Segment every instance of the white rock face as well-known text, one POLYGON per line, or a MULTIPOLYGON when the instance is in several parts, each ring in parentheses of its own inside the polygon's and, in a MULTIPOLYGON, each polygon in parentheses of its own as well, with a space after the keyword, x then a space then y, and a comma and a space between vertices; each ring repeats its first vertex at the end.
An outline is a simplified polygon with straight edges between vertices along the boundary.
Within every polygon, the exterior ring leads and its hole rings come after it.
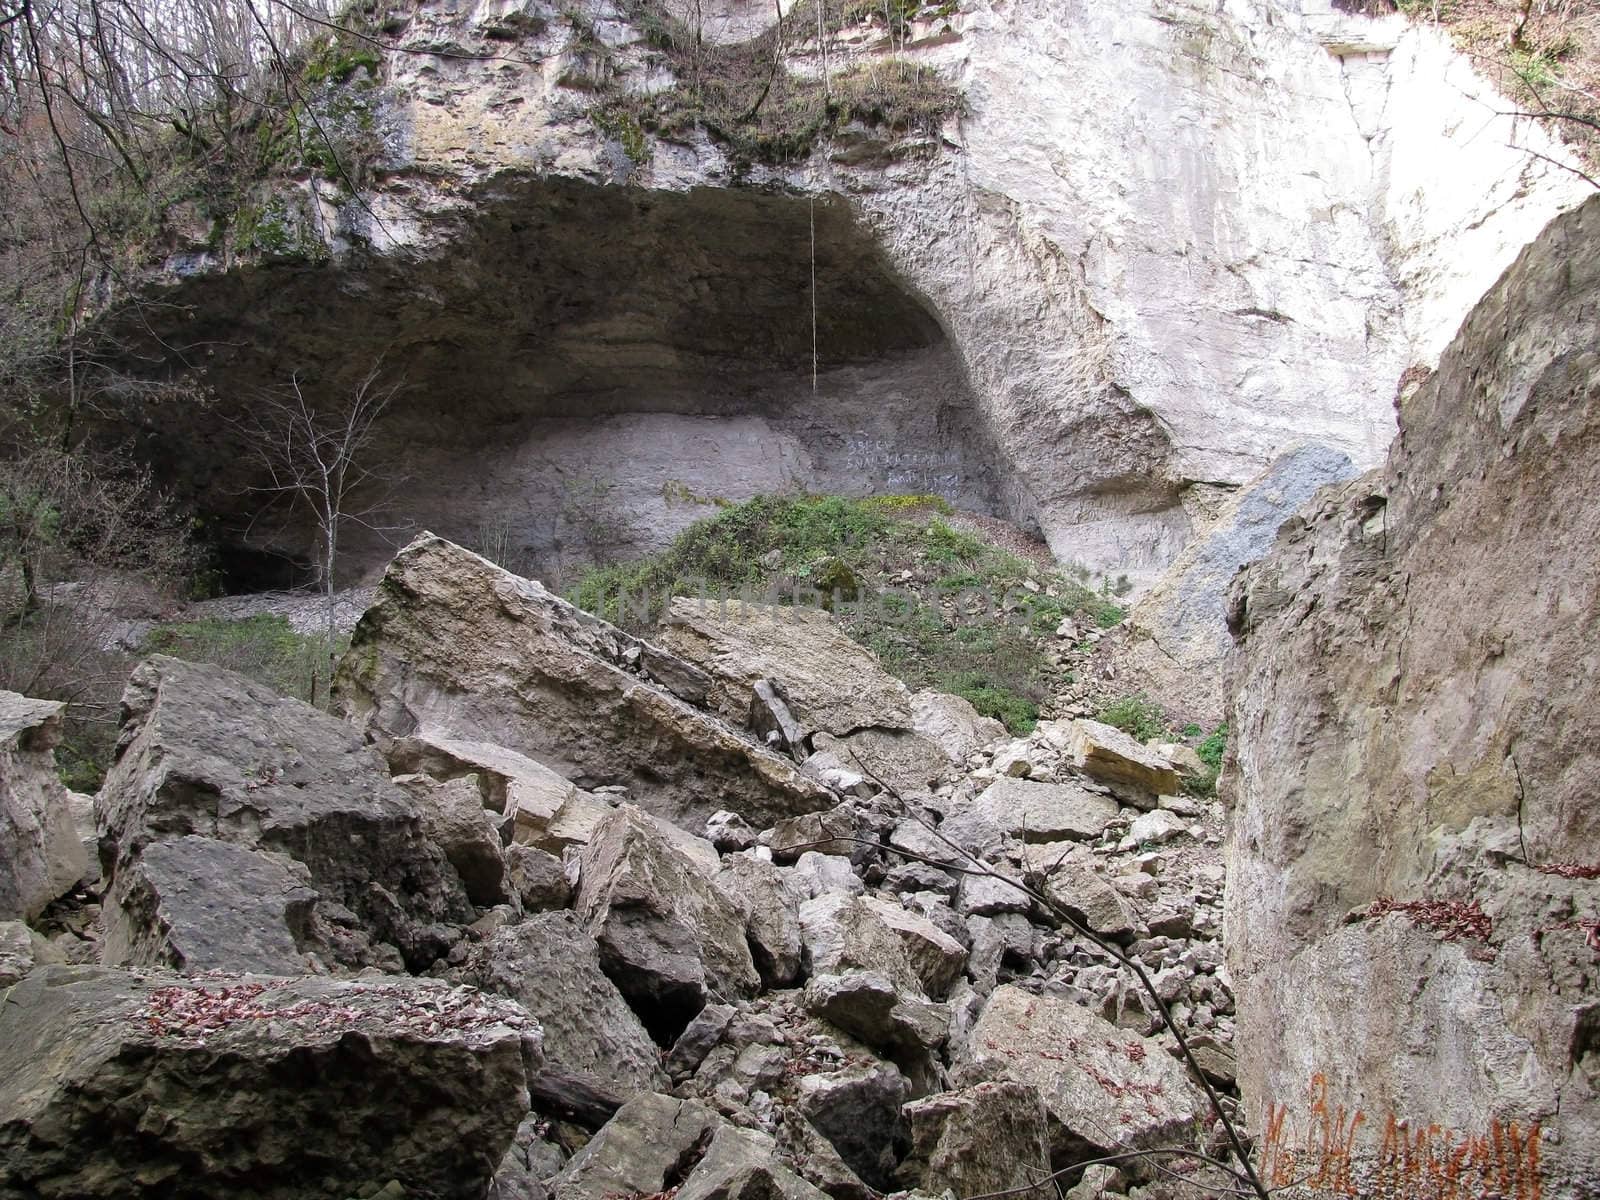
MULTIPOLYGON (((922 144, 851 126, 807 164, 736 172, 714 141, 654 142, 638 164, 588 118, 597 95, 562 83, 579 57, 569 22, 551 7, 427 0, 407 25, 385 67, 394 102, 385 117, 394 171, 368 207, 314 205, 336 257, 356 240, 403 259, 439 253, 438 238, 510 175, 680 193, 747 183, 849 200, 911 295, 933 312, 945 338, 914 363, 883 354, 875 383, 824 374, 817 388, 770 386, 752 409, 696 411, 691 397, 669 414, 522 429, 473 483, 515 491, 519 502, 549 511, 550 452, 580 475, 621 439, 641 468, 622 498, 647 528, 629 531, 634 545, 649 546, 690 518, 661 499, 663 488, 737 497, 790 481, 819 490, 949 490, 1040 527, 1058 558, 1148 579, 1177 556, 1216 486, 1239 487, 1294 445, 1323 445, 1363 470, 1378 460, 1394 433, 1392 401, 1407 368, 1432 364, 1470 306, 1547 220, 1582 197, 1582 182, 1527 150, 1558 159, 1565 153, 1534 125, 1495 114, 1507 107, 1434 30, 1334 12, 1329 0, 965 0, 957 14, 916 23, 903 54, 937 69, 963 88, 967 112, 922 144), (839 429, 870 419, 860 462, 834 445, 839 429), (840 387, 887 398, 852 406, 840 387), (971 407, 981 430, 945 420, 971 407), (948 432, 923 446, 918 427, 948 432)), ((583 4, 623 91, 652 92, 673 83, 640 35, 607 0, 583 4)), ((467 502, 457 479, 481 448, 447 448, 413 519, 452 529, 436 511, 467 502)), ((759 30, 773 11, 758 0, 722 0, 707 11, 707 38, 724 42, 759 30)), ((833 70, 887 53, 874 31, 846 31, 828 58, 833 70)), ((819 70, 814 44, 789 46, 791 70, 819 70)))
POLYGON ((1393 435, 1392 402, 1400 374, 1413 363, 1432 364, 1470 306, 1551 217, 1583 196, 1575 177, 1530 157, 1522 146, 1561 156, 1538 129, 1493 114, 1507 107, 1433 31, 1333 13, 1323 4, 1133 0, 1128 3, 969 4, 953 22, 959 40, 926 52, 963 82, 972 112, 957 134, 961 145, 915 182, 903 178, 860 197, 898 264, 944 315, 1011 465, 1016 510, 1037 519, 1058 558, 1138 569, 1166 565, 1190 528, 1180 503, 1187 481, 1243 484, 1292 444, 1316 441, 1347 453, 1359 468, 1375 463, 1393 435), (1092 366, 1104 342, 1112 387, 1094 387, 1092 366))

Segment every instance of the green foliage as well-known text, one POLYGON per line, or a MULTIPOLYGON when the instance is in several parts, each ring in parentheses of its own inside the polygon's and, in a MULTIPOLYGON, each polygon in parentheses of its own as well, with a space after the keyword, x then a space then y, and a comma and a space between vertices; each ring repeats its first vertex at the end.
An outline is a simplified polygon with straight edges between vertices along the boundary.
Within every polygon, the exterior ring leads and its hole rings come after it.
POLYGON ((369 42, 360 41, 341 31, 337 34, 320 37, 309 47, 301 73, 302 82, 311 87, 327 82, 345 84, 359 70, 364 71, 369 79, 377 79, 381 72, 381 58, 377 49, 369 42))
POLYGON ((643 165, 651 159, 651 151, 649 141, 634 106, 626 103, 612 102, 590 111, 592 123, 606 137, 619 143, 629 159, 637 165, 643 165))
POLYGON ((1143 742, 1164 735, 1167 731, 1166 721, 1159 707, 1152 702, 1141 692, 1112 702, 1101 709, 1097 715, 1097 720, 1123 731, 1143 742))
POLYGON ((1001 721, 1013 735, 1022 736, 1032 732, 1037 724, 1039 712, 1037 703, 1010 690, 1003 685, 994 685, 987 676, 977 672, 964 672, 942 677, 940 689, 968 700, 981 715, 1001 721))
MULTIPOLYGON (((246 676, 285 695, 314 703, 326 697, 329 655, 322 636, 298 634, 284 617, 274 614, 261 614, 236 620, 214 618, 158 625, 145 638, 142 649, 145 653, 162 653, 189 661, 216 665, 246 676)), ((334 655, 342 652, 347 642, 334 646, 334 655)))
POLYGON ((857 602, 835 606, 843 628, 876 653, 886 669, 913 687, 955 692, 1017 733, 1032 729, 1040 704, 1064 678, 1046 658, 1047 640, 1063 617, 1101 615, 1108 602, 1082 585, 1027 562, 950 523, 949 503, 932 496, 844 497, 803 495, 762 497, 726 507, 690 526, 663 552, 632 563, 591 569, 568 590, 577 605, 640 632, 647 632, 667 595, 747 595, 760 600, 788 580, 779 602, 792 602, 794 586, 857 602))
POLYGON ((1226 724, 1220 725, 1196 747, 1196 752, 1203 762, 1214 770, 1220 769, 1225 751, 1229 732, 1226 724))
POLYGON ((948 563, 957 561, 970 562, 978 558, 985 548, 985 544, 971 533, 954 529, 942 520, 935 519, 929 521, 925 535, 928 557, 937 562, 948 563))

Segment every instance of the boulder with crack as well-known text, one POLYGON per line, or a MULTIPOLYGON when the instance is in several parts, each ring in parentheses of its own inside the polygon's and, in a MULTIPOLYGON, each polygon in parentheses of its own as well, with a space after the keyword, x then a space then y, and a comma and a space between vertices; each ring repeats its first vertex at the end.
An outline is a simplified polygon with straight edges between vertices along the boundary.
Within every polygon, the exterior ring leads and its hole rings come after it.
POLYGON ((701 1103, 648 1092, 627 1102, 550 1183, 551 1200, 602 1200, 622 1196, 656 1196, 682 1186, 704 1157, 715 1134, 725 1124, 713 1110, 701 1103))
POLYGON ((1073 840, 1090 841, 1097 839, 1118 816, 1118 805, 1109 797, 1092 792, 1074 783, 1050 783, 1007 777, 996 780, 969 804, 954 807, 939 832, 954 843, 981 856, 996 849, 1006 838, 1032 843, 1049 843, 1073 840))
POLYGON ((601 965, 658 1040, 669 1044, 713 995, 730 998, 753 995, 761 984, 746 941, 744 915, 691 858, 673 846, 647 814, 628 804, 603 819, 584 854, 576 910, 599 945, 601 965))
POLYGON ((790 873, 752 854, 742 852, 724 856, 713 882, 732 900, 745 916, 747 940, 756 966, 766 988, 791 987, 799 978, 802 960, 803 940, 798 908, 809 896, 803 884, 790 873))
POLYGON ((374 603, 358 625, 334 682, 339 709, 382 747, 425 728, 462 740, 490 742, 539 760, 573 781, 627 785, 640 806, 692 829, 722 808, 737 811, 760 829, 783 817, 828 806, 834 797, 786 758, 760 746, 702 707, 712 681, 697 667, 581 611, 544 589, 434 535, 425 533, 392 560, 374 603))
POLYGON ((265 1200, 337 1200, 394 1179, 411 1193, 466 1200, 482 1196, 527 1107, 526 1069, 539 1063, 539 1027, 516 1005, 469 990, 409 977, 369 981, 222 975, 196 980, 99 968, 46 967, 10 989, 0 1019, 0 1150, 6 1195, 115 1200, 204 1200, 221 1195, 247 1195, 265 1200))
POLYGON ((69 891, 88 873, 89 864, 73 822, 68 793, 55 773, 53 750, 60 740, 64 703, 32 699, 0 689, 0 919, 34 918, 52 901, 69 891))
MULTIPOLYGON (((284 929, 300 952, 314 952, 330 964, 428 966, 455 941, 452 927, 475 917, 454 867, 428 837, 419 805, 391 782, 381 758, 345 723, 224 669, 155 656, 135 668, 124 693, 118 758, 96 800, 113 961, 181 963, 188 968, 267 966, 267 961, 240 961, 226 951, 230 937, 245 945, 264 938, 282 952, 284 929), (305 911, 305 886, 315 891, 309 918, 305 911), (198 952, 207 946, 221 953, 220 959, 198 952), (196 879, 217 885, 200 891, 196 879)), ((291 965, 274 957, 274 970, 291 965)))
POLYGON ((678 596, 672 600, 661 626, 662 644, 703 670, 711 680, 709 698, 730 720, 745 721, 753 707, 773 711, 762 690, 776 690, 792 727, 779 733, 801 758, 811 751, 831 752, 847 767, 854 763, 868 779, 878 778, 903 791, 923 791, 950 765, 942 746, 917 732, 912 695, 904 684, 883 670, 875 655, 847 635, 831 613, 818 609, 734 602, 725 604, 678 596))
POLYGON ((538 1020, 543 1031, 544 1062, 530 1080, 531 1099, 538 1110, 596 1128, 634 1095, 664 1089, 668 1084, 655 1045, 614 985, 601 970, 598 948, 572 912, 551 912, 498 930, 474 952, 465 973, 468 982, 516 1001, 538 1020))

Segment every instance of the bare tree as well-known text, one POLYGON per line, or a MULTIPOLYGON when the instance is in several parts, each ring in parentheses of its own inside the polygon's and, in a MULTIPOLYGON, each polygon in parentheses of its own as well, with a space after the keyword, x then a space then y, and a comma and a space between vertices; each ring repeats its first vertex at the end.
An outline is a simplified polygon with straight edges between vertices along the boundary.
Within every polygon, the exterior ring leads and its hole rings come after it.
POLYGON ((311 396, 298 376, 293 376, 284 388, 255 397, 247 414, 232 421, 265 470, 266 482, 253 489, 281 498, 311 513, 317 528, 320 584, 324 600, 324 636, 331 674, 337 637, 336 582, 341 533, 349 523, 380 530, 371 520, 394 484, 394 475, 379 471, 368 460, 375 432, 403 384, 382 384, 380 359, 347 395, 318 399, 311 396))

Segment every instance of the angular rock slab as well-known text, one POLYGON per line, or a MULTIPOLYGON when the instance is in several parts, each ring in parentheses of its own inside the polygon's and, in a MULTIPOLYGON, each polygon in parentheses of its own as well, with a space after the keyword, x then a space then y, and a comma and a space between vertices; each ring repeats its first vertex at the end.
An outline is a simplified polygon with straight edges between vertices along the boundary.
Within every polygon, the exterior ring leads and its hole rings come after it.
POLYGON ((971 755, 1007 737, 1006 728, 1000 721, 980 715, 970 702, 961 697, 930 690, 914 692, 911 697, 912 727, 916 732, 942 749, 953 763, 962 763, 971 755))
POLYGON ((956 1075, 964 1083, 1014 1081, 1038 1090, 1050 1119, 1052 1157, 1059 1162, 1115 1147, 1144 1148, 1158 1143, 1181 1141, 1206 1109, 1204 1096, 1160 1043, 1115 1026, 1087 1008, 1056 997, 1035 996, 1012 984, 994 990, 969 1038, 956 1075))
POLYGON ((517 1002, 538 1021, 543 1032, 544 1064, 529 1082, 534 1107, 553 1115, 598 1127, 635 1094, 665 1089, 669 1084, 654 1044, 617 989, 601 970, 598 949, 573 912, 552 912, 498 930, 474 955, 465 974, 471 983, 517 1002))
POLYGON ((1020 839, 1028 843, 1095 840, 1117 816, 1118 806, 1114 800, 1069 783, 1047 783, 1008 777, 994 781, 969 805, 952 812, 940 829, 941 834, 963 847, 981 853, 994 848, 1004 838, 1020 839))
POLYGON ((931 1196, 950 1191, 959 1196, 971 1196, 1027 1187, 1048 1178, 1051 1170, 1046 1112, 1037 1090, 1027 1084, 1005 1081, 984 1083, 965 1090, 940 1094, 906 1104, 903 1111, 910 1133, 911 1146, 896 1175, 902 1186, 931 1196))
POLYGON ((626 784, 642 807, 688 828, 699 828, 719 808, 737 811, 760 829, 783 817, 832 805, 832 794, 800 773, 793 762, 759 746, 701 707, 711 682, 698 668, 581 611, 541 587, 429 533, 402 549, 389 566, 375 602, 359 623, 335 679, 337 706, 382 746, 424 728, 456 738, 494 743, 543 762, 569 778, 626 784))
POLYGON ((273 1200, 342 1200, 373 1181, 398 1180, 409 1192, 463 1200, 481 1198, 527 1107, 525 1064, 538 1065, 538 1025, 512 1003, 431 981, 397 977, 376 982, 218 975, 201 981, 99 968, 47 967, 13 987, 0 1015, 0 1162, 6 1164, 0 1194, 102 1200, 208 1200, 229 1194, 273 1200))
POLYGON ((684 1182, 703 1157, 723 1121, 713 1110, 695 1101, 648 1093, 629 1100, 550 1183, 551 1200, 606 1200, 614 1196, 655 1196, 684 1182))
POLYGON ((744 914, 701 871, 700 867, 666 838, 648 814, 628 804, 603 819, 584 853, 576 910, 599 947, 601 965, 658 1041, 669 1044, 713 995, 734 998, 753 995, 761 985, 746 939, 744 914))
POLYGON ((821 732, 842 736, 866 727, 912 728, 911 694, 904 684, 884 671, 873 653, 847 635, 831 613, 816 608, 713 601, 677 596, 669 605, 660 633, 661 645, 704 671, 711 678, 709 701, 731 721, 744 722, 759 682, 770 679, 778 684, 788 709, 799 725, 802 738, 821 732))
POLYGON ((676 1200, 827 1200, 826 1194, 779 1163, 776 1141, 768 1135, 728 1125, 716 1129, 702 1159, 678 1191, 676 1200))
POLYGON ((73 888, 89 872, 89 863, 74 826, 68 792, 55 773, 53 750, 60 739, 64 703, 32 699, 0 689, 0 920, 34 918, 52 901, 73 888))
POLYGON ((1171 763, 1120 730, 1099 722, 1080 719, 1073 722, 1069 750, 1075 764, 1088 775, 1104 783, 1130 803, 1145 808, 1154 808, 1157 796, 1177 793, 1182 782, 1171 763))
POLYGON ((798 907, 808 898, 804 885, 790 873, 747 852, 725 855, 714 881, 745 915, 747 940, 756 966, 766 988, 790 987, 799 979, 803 950, 803 939, 798 907))
POLYGON ((100 961, 108 965, 158 965, 191 970, 219 970, 291 975, 310 972, 309 956, 300 948, 312 940, 313 913, 318 897, 303 866, 285 858, 210 838, 188 836, 152 843, 119 870, 106 897, 100 961))
MULTIPOLYGON (((305 946, 348 966, 359 966, 385 958, 368 943, 390 943, 414 969, 425 968, 451 944, 450 923, 467 924, 476 916, 445 853, 425 836, 424 816, 414 801, 392 783, 382 761, 351 727, 331 716, 222 669, 155 655, 134 670, 124 695, 118 758, 95 802, 108 895, 129 902, 143 889, 128 878, 149 844, 193 836, 280 856, 303 865, 320 909, 347 928, 336 941, 305 946)), ((185 939, 182 930, 172 930, 180 945, 217 944, 230 895, 239 938, 247 940, 261 915, 260 900, 236 888, 213 897, 204 936, 185 939)), ((160 941, 157 931, 135 932, 131 910, 107 920, 128 925, 125 947, 154 946, 160 941)), ((220 965, 188 953, 184 966, 198 970, 220 965)))

